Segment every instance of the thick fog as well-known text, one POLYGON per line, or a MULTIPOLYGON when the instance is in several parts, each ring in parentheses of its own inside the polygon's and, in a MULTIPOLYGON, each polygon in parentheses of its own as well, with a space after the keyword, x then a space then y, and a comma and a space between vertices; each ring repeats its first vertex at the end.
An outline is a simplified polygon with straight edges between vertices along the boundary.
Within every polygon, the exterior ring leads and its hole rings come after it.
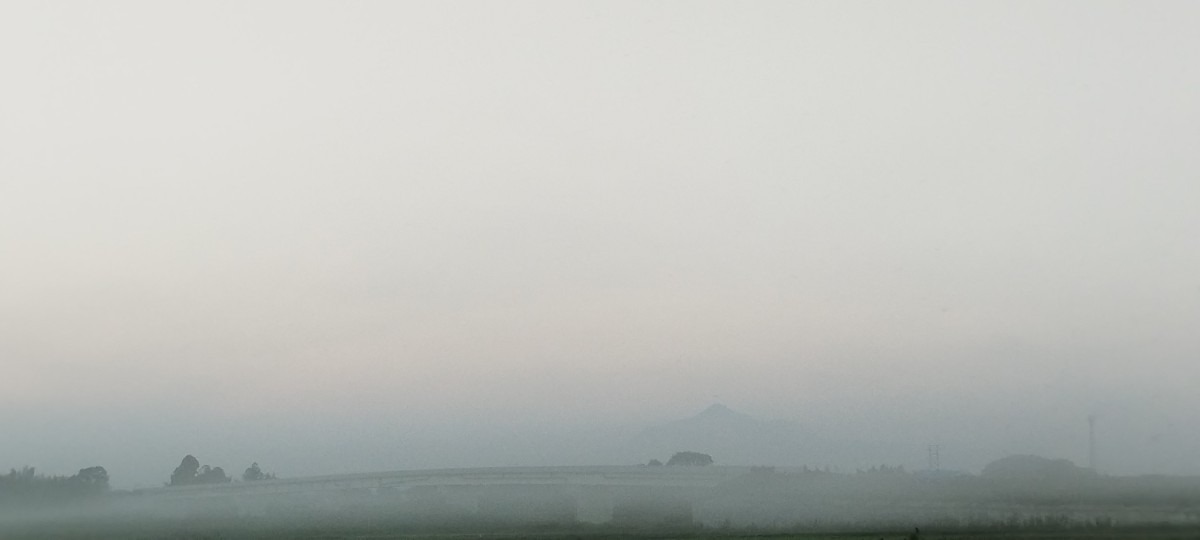
POLYGON ((940 467, 973 471, 1004 455, 1037 454, 1088 465, 1088 415, 1096 415, 1096 467, 1107 474, 1200 473, 1200 394, 1200 99, 1200 6, 1187 2, 684 3, 12 2, 0 6, 0 378, 0 465, 65 474, 99 463, 117 487, 160 486, 186 453, 236 473, 256 460, 282 477, 428 467, 633 464, 669 457, 644 441, 720 402, 742 416, 730 436, 779 430, 797 441, 795 454, 712 453, 717 464, 926 467, 928 444, 940 444, 940 467))

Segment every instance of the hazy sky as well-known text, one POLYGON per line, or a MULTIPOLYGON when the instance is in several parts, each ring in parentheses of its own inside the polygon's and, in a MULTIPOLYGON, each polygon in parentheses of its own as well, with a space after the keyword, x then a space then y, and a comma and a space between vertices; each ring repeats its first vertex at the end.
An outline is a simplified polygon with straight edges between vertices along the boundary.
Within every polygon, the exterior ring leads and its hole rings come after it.
POLYGON ((0 451, 1 467, 36 465, 55 473, 105 463, 119 483, 163 480, 185 452, 239 471, 251 461, 298 463, 288 474, 354 469, 344 461, 364 455, 362 468, 432 464, 395 456, 392 442, 423 428, 470 440, 471 426, 629 425, 686 416, 717 400, 752 414, 908 441, 897 462, 922 462, 925 442, 945 443, 943 463, 974 451, 964 468, 1008 453, 1037 452, 1084 460, 1087 414, 1098 413, 1112 472, 1200 472, 1200 121, 1200 6, 1192 2, 688 2, 653 3, 5 2, 0 8, 0 451))

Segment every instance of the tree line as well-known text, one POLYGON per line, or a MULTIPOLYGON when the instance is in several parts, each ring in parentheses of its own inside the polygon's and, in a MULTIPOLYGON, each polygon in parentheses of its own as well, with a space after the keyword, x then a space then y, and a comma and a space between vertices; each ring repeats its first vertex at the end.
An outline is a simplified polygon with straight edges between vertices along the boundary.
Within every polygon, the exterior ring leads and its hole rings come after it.
MULTIPOLYGON (((167 485, 172 486, 199 485, 228 483, 232 481, 222 467, 217 466, 201 465, 198 459, 190 454, 183 458, 182 462, 173 472, 167 485)), ((277 478, 274 473, 265 473, 257 462, 253 462, 242 474, 242 481, 251 481, 272 480, 277 478)))
MULTIPOLYGON (((0 474, 0 507, 78 501, 106 494, 111 490, 109 472, 102 466, 93 466, 80 469, 74 476, 39 474, 34 467, 24 466, 19 469, 13 468, 6 474, 0 474)), ((189 454, 185 457, 166 482, 166 486, 176 486, 225 483, 233 481, 221 467, 202 466, 197 458, 189 454)), ((276 474, 265 472, 256 461, 244 470, 241 476, 242 481, 253 481, 272 480, 277 478, 276 474)))
POLYGON ((25 466, 20 469, 10 469, 9 473, 0 476, 0 505, 51 503, 79 500, 104 494, 109 491, 109 476, 105 468, 100 466, 87 467, 70 476, 46 475, 38 474, 34 468, 25 466))

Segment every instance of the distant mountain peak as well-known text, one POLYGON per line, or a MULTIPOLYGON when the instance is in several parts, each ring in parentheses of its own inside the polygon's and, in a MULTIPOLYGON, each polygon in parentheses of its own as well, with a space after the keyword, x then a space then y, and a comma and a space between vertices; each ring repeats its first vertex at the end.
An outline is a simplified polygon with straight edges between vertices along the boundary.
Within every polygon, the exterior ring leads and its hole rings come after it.
POLYGON ((809 441, 794 423, 786 422, 762 421, 720 403, 713 403, 693 416, 649 427, 633 439, 629 445, 641 456, 669 456, 674 452, 689 450, 708 454, 722 464, 798 464, 809 441))
POLYGON ((714 403, 690 419, 691 420, 727 422, 746 423, 757 423, 754 419, 748 415, 734 410, 720 403, 714 403))
POLYGON ((741 415, 721 403, 714 403, 702 411, 696 416, 701 417, 711 417, 722 416, 741 415))

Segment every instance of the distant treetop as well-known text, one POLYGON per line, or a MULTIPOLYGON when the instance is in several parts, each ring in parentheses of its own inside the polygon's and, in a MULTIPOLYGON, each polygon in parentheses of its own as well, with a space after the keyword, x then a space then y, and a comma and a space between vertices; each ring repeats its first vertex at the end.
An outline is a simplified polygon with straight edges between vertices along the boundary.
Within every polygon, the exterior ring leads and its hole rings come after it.
POLYGON ((207 465, 201 466, 197 458, 189 454, 183 458, 182 462, 173 472, 170 479, 169 485, 174 486, 198 484, 204 484, 225 483, 231 480, 221 467, 211 467, 207 465))
POLYGON ((251 481, 272 480, 277 478, 273 473, 264 473, 257 462, 255 462, 243 472, 242 479, 245 481, 251 481))
POLYGON ((1095 473, 1089 469, 1079 467, 1069 460, 1065 459, 1052 459, 1034 455, 1012 455, 989 463, 981 472, 982 477, 996 479, 1047 480, 1072 478, 1092 475, 1095 473))
POLYGON ((666 464, 668 466, 706 466, 713 464, 713 459, 710 455, 691 451, 681 451, 673 455, 666 464))

